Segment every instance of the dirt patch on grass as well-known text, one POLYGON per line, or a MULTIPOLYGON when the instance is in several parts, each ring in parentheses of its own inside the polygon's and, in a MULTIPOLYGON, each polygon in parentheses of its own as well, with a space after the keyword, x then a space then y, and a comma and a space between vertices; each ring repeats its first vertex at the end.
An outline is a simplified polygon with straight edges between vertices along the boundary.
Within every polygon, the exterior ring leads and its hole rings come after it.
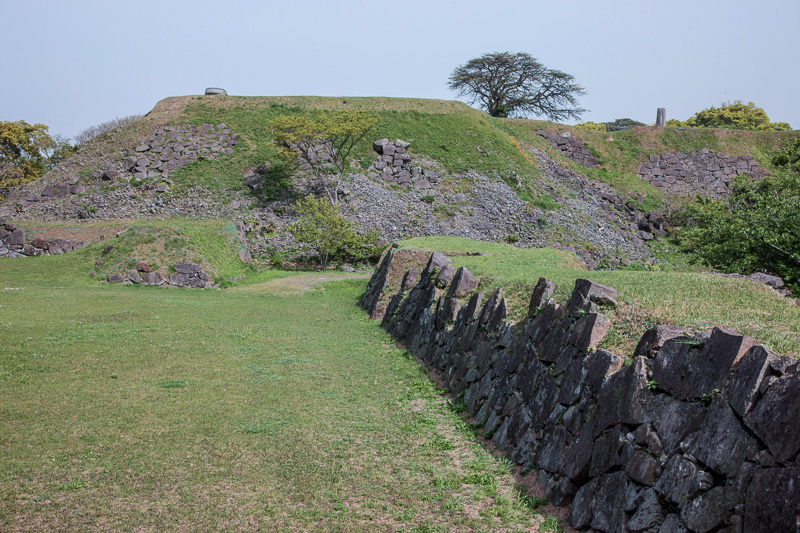
POLYGON ((279 294, 299 294, 315 288, 327 282, 334 281, 352 279, 365 279, 369 277, 369 274, 346 273, 328 273, 320 272, 318 273, 305 273, 283 278, 275 279, 262 284, 252 286, 249 288, 256 288, 279 294))
POLYGON ((129 224, 124 222, 112 224, 92 225, 94 224, 68 226, 64 225, 54 226, 32 222, 25 221, 16 224, 26 231, 29 241, 38 237, 42 237, 51 240, 60 238, 92 244, 111 238, 124 231, 128 228, 129 224))

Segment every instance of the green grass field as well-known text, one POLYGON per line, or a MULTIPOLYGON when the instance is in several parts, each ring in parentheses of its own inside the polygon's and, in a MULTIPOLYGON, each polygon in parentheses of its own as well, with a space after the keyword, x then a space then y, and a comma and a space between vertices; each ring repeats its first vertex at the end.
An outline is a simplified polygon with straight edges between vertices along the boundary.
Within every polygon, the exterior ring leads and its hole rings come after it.
POLYGON ((538 514, 540 501, 517 491, 508 461, 495 459, 476 441, 472 428, 452 411, 446 398, 434 389, 425 372, 357 307, 366 280, 335 281, 303 292, 305 274, 262 273, 261 282, 222 290, 187 290, 99 284, 85 276, 85 252, 59 256, 0 261, 0 530, 180 530, 351 531, 374 530, 437 531, 557 530, 555 518, 538 514))
POLYGON ((726 278, 713 274, 679 271, 664 272, 640 271, 588 271, 577 268, 572 254, 551 249, 521 249, 505 244, 480 242, 454 237, 427 237, 407 240, 402 243, 404 247, 428 251, 481 252, 486 255, 453 257, 456 266, 464 265, 482 279, 482 290, 490 291, 497 287, 504 287, 511 301, 510 317, 517 320, 524 317, 533 288, 540 277, 551 279, 558 285, 556 298, 565 300, 572 291, 576 278, 585 278, 613 287, 622 293, 621 305, 612 315, 614 326, 604 346, 624 356, 629 356, 645 329, 658 324, 668 324, 682 326, 694 331, 708 330, 715 326, 727 327, 752 336, 775 351, 796 358, 800 357, 800 308, 790 299, 784 298, 765 286, 745 279, 726 278))

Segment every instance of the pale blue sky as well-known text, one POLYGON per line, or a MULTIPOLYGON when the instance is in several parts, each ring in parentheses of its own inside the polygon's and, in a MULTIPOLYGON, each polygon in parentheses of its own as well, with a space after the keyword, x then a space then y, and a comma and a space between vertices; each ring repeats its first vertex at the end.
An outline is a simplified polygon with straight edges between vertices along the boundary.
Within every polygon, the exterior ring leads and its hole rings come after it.
POLYGON ((0 48, 3 52, 4 75, 0 79, 0 120, 24 120, 49 124, 52 133, 73 136, 85 128, 112 118, 147 112, 163 97, 202 93, 207 86, 223 87, 232 95, 384 96, 453 99, 445 84, 452 69, 471 58, 492 51, 528 52, 547 66, 573 74, 588 92, 580 103, 591 111, 582 120, 605 121, 626 117, 653 124, 657 107, 666 107, 668 118, 685 119, 698 110, 732 100, 754 101, 766 110, 771 119, 800 128, 800 106, 797 102, 800 8, 799 0, 604 1, 417 1, 332 1, 308 0, 280 1, 138 0, 134 2, 83 1, 0 0, 0 48))

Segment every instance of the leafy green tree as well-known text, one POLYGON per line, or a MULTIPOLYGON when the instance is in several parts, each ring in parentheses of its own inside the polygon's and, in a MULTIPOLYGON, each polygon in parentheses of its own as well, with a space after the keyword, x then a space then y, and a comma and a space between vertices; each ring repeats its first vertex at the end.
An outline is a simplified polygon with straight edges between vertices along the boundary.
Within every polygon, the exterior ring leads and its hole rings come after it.
POLYGON ((684 123, 687 127, 725 128, 766 131, 782 131, 791 130, 791 126, 784 122, 772 123, 766 112, 752 102, 745 104, 737 100, 732 103, 724 103, 719 107, 712 107, 698 112, 684 123))
POLYGON ((623 118, 619 119, 614 120, 616 121, 606 123, 607 131, 612 132, 623 131, 629 129, 634 129, 638 127, 645 126, 645 124, 641 122, 628 118, 623 118))
POLYGON ((0 176, 0 187, 15 187, 39 178, 47 168, 47 151, 56 148, 56 143, 48 133, 48 127, 43 124, 31 125, 24 121, 8 122, 0 120, 0 176))
POLYGON ((457 67, 451 74, 447 86, 459 95, 469 98, 471 104, 478 103, 491 115, 496 117, 536 115, 543 116, 555 121, 571 118, 578 119, 586 110, 578 106, 577 97, 585 94, 584 88, 577 84, 573 76, 557 70, 547 68, 536 59, 527 53, 494 52, 485 54, 457 67))
POLYGON ((380 121, 379 117, 366 111, 346 110, 347 111, 325 112, 319 111, 303 114, 278 116, 268 124, 272 132, 273 142, 282 147, 283 156, 299 157, 325 190, 332 205, 338 205, 338 196, 342 181, 350 162, 350 155, 353 149, 380 121))
POLYGON ((599 131, 604 132, 608 131, 606 123, 598 123, 590 121, 585 122, 577 124, 574 127, 590 131, 599 131))
POLYGON ((800 173, 800 138, 795 138, 794 141, 773 155, 772 160, 773 165, 784 168, 790 171, 800 173))
POLYGON ((295 209, 300 216, 298 220, 290 226, 289 231, 299 242, 306 244, 315 249, 319 257, 321 269, 325 270, 330 260, 363 260, 378 254, 379 250, 374 243, 378 240, 379 235, 374 229, 360 235, 353 227, 351 223, 341 215, 337 207, 324 199, 317 199, 312 194, 297 201, 295 209))
POLYGON ((687 207, 684 212, 687 222, 679 235, 683 244, 710 265, 731 272, 739 272, 747 274, 758 271, 766 271, 778 275, 796 288, 800 282, 800 173, 788 169, 756 181, 744 176, 737 177, 732 188, 732 194, 726 199, 711 200, 699 198, 697 204, 687 207))

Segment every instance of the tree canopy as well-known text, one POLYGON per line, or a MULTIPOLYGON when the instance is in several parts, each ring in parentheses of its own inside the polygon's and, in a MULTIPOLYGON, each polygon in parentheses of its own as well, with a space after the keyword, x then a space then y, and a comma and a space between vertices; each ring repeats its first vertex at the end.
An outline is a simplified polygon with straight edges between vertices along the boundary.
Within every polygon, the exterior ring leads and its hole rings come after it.
POLYGON ((43 124, 31 125, 24 121, 8 122, 0 120, 0 187, 14 187, 38 179, 47 169, 48 152, 56 149, 56 143, 48 133, 48 127, 43 124))
POLYGON ((577 97, 585 94, 584 88, 577 84, 573 76, 561 71, 547 68, 528 53, 494 52, 485 54, 457 67, 449 78, 448 87, 459 95, 469 98, 471 104, 478 103, 491 115, 501 117, 534 115, 543 116, 556 121, 571 118, 579 118, 586 110, 578 106, 577 97))
POLYGON ((791 130, 791 126, 784 122, 771 122, 765 110, 759 107, 753 102, 746 104, 737 100, 732 103, 724 103, 719 107, 713 106, 696 113, 686 121, 681 121, 673 119, 668 121, 666 125, 670 127, 697 127, 720 128, 766 131, 784 131, 791 130))
POLYGON ((381 121, 379 117, 366 111, 347 110, 334 112, 317 111, 310 113, 278 116, 268 124, 272 132, 273 142, 282 147, 283 156, 299 157, 306 167, 319 181, 332 204, 337 205, 340 185, 350 161, 350 153, 369 131, 381 121))
POLYGON ((337 207, 324 199, 317 199, 312 194, 297 201, 295 208, 300 217, 289 229, 290 233, 300 242, 308 245, 315 249, 319 257, 321 269, 325 270, 330 260, 343 259, 362 260, 381 252, 374 244, 380 236, 374 229, 362 235, 355 230, 350 222, 340 214, 337 207))

